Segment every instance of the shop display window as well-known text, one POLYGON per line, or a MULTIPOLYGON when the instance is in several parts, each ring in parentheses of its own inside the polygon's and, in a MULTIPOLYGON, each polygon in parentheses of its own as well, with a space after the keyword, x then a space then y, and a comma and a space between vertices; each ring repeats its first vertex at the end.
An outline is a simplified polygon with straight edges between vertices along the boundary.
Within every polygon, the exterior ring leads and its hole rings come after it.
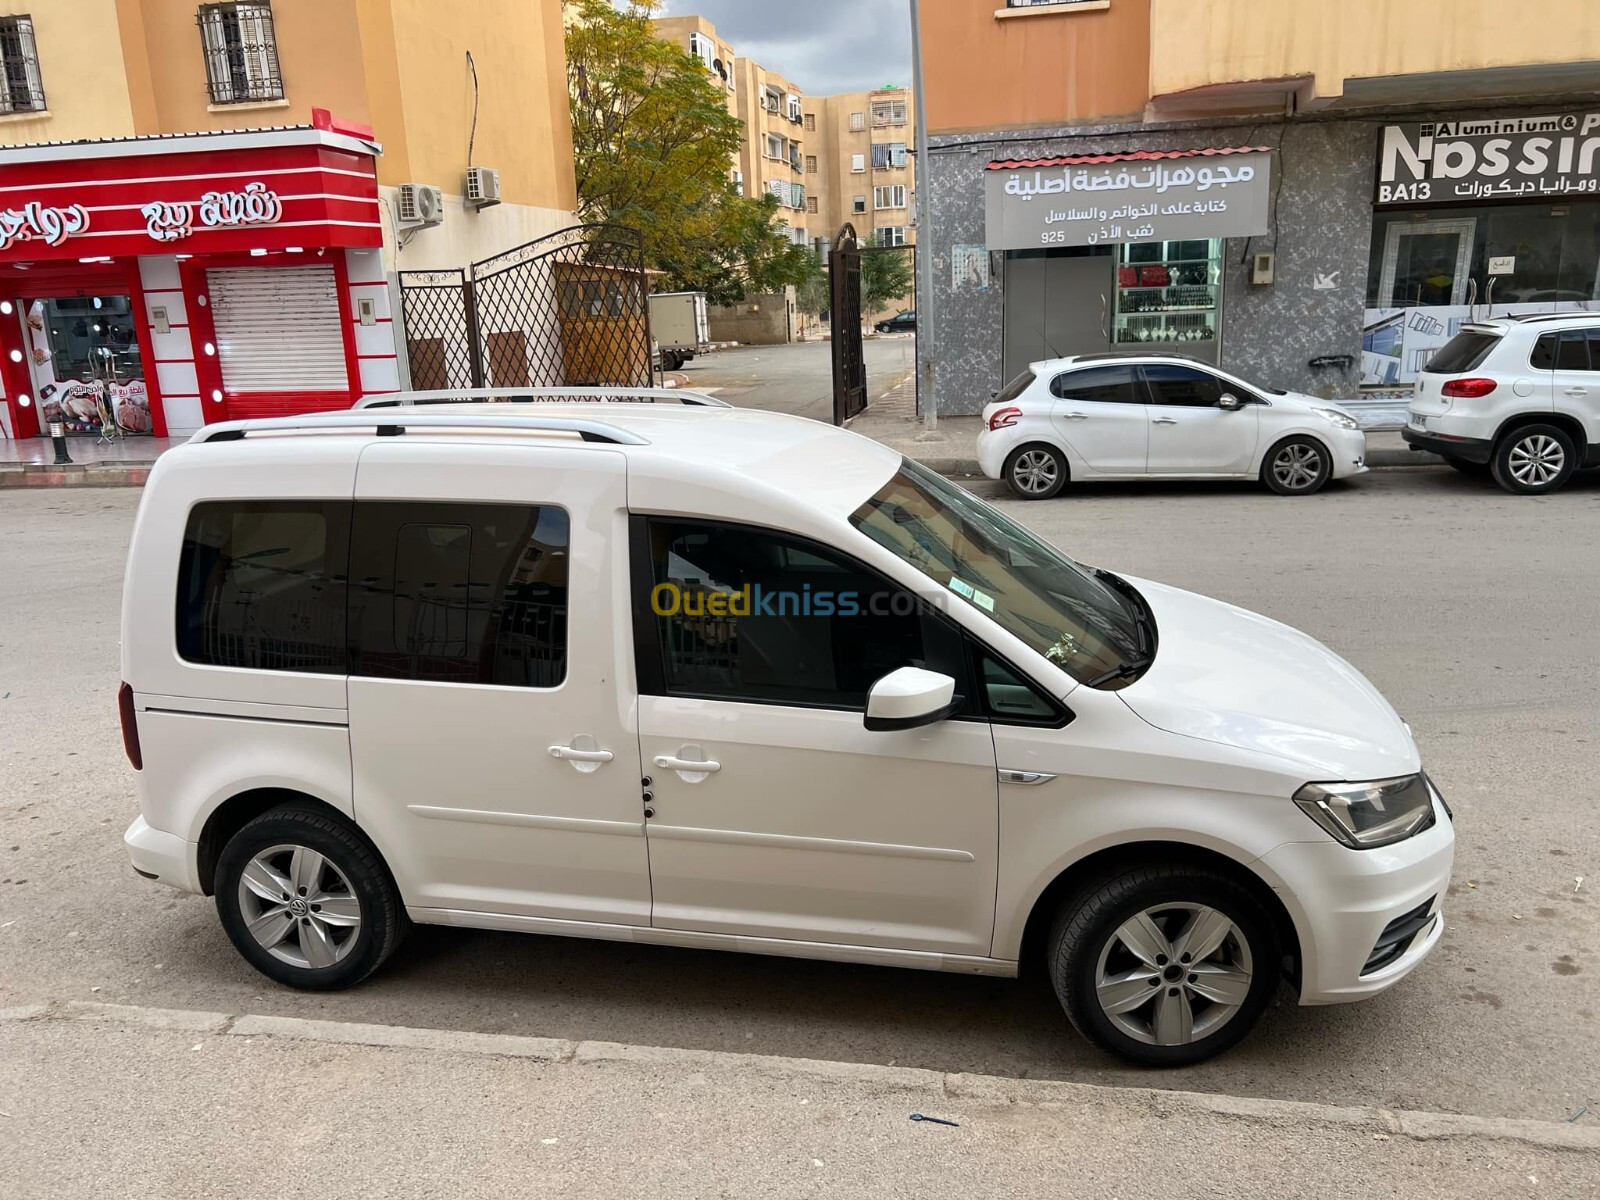
POLYGON ((60 422, 68 434, 111 436, 151 433, 152 425, 144 368, 129 295, 123 294, 24 298, 28 363, 43 425, 60 422))
POLYGON ((1123 244, 1117 247, 1116 300, 1112 337, 1114 345, 1173 344, 1206 343, 1193 349, 1203 352, 1216 342, 1221 294, 1221 239, 1193 239, 1123 244))

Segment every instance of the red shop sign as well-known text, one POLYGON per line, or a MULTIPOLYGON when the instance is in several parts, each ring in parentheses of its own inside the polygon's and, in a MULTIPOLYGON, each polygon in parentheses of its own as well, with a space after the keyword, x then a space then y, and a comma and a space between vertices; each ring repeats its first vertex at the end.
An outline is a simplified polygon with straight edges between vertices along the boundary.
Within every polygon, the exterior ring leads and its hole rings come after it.
POLYGON ((128 256, 161 253, 232 253, 300 247, 380 247, 381 237, 374 158, 379 149, 369 136, 336 127, 319 109, 319 126, 0 149, 0 263, 128 256))

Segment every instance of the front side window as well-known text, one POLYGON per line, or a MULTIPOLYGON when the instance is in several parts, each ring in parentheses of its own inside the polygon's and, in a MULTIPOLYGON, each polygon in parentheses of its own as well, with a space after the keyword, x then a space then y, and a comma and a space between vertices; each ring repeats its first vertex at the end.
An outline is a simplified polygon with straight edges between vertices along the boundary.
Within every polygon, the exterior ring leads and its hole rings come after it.
POLYGON ((1154 404, 1173 407, 1216 407, 1224 389, 1222 381, 1209 373, 1190 367, 1159 364, 1153 364, 1142 368, 1145 381, 1149 388, 1154 404))
POLYGON ((897 473, 849 518, 855 527, 920 571, 942 589, 975 608, 1079 681, 1107 681, 1125 670, 1129 675, 1154 652, 1154 639, 1136 602, 981 500, 908 459, 897 473))
POLYGON ((560 507, 499 504, 363 501, 356 504, 350 566, 350 672, 361 676, 534 688, 556 688, 565 678, 567 654, 569 521, 560 507))
POLYGON ((0 16, 0 113, 43 112, 46 106, 32 21, 29 15, 0 16))
POLYGON ((283 100, 284 92, 275 39, 272 7, 266 0, 238 0, 238 2, 202 5, 197 15, 212 104, 228 104, 283 100))
POLYGON ((351 508, 349 501, 296 500, 276 502, 212 502, 196 505, 189 516, 181 552, 177 592, 176 637, 179 656, 192 663, 228 668, 338 674, 346 674, 346 566, 351 508))
POLYGON ((640 647, 639 682, 644 692, 743 702, 862 710, 872 683, 902 666, 920 666, 956 677, 960 696, 968 693, 960 631, 922 605, 917 597, 843 555, 805 539, 754 527, 639 517, 635 523, 635 625, 656 630, 655 645, 640 647))
POLYGON ((1132 367, 1099 367, 1066 372, 1055 377, 1051 384, 1051 393, 1059 398, 1088 403, 1108 403, 1137 404, 1142 402, 1132 367))

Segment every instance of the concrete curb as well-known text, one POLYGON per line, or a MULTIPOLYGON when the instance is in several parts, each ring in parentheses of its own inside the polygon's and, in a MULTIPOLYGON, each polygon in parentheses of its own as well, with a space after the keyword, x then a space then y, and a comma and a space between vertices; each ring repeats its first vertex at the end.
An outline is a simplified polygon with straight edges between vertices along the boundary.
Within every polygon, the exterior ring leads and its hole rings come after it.
POLYGON ((0 489, 42 487, 102 487, 143 486, 150 474, 151 464, 86 463, 62 466, 27 464, 0 467, 0 489))
POLYGON ((1115 1107, 1136 1115, 1162 1117, 1191 1114, 1281 1125, 1320 1126, 1423 1141, 1458 1139, 1508 1141, 1547 1149, 1600 1151, 1600 1126, 1581 1127, 1558 1122, 1328 1104, 1194 1092, 1020 1079, 909 1068, 716 1051, 644 1046, 256 1015, 239 1015, 74 1001, 0 1009, 0 1022, 71 1020, 181 1031, 228 1037, 259 1037, 434 1052, 521 1058, 557 1065, 602 1069, 615 1063, 700 1071, 731 1070, 778 1079, 827 1080, 861 1087, 873 1093, 962 1100, 996 1106, 1026 1104, 1044 1108, 1115 1107))

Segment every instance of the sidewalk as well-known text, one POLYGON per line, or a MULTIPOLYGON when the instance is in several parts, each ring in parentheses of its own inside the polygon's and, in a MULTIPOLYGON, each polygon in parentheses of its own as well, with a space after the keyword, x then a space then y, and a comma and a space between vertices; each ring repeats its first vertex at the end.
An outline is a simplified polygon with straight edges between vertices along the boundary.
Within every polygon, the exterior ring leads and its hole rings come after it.
POLYGON ((182 438, 131 437, 118 439, 110 444, 95 438, 76 436, 66 439, 71 466, 56 466, 54 446, 49 438, 0 439, 0 488, 47 486, 139 486, 144 483, 155 460, 166 450, 187 440, 182 438))
POLYGON ((312 1195, 327 1196, 1033 1196, 1074 1197, 1211 1196, 1236 1198, 1589 1196, 1600 1171, 1600 1127, 1159 1091, 1162 1075, 1152 1073, 1149 1088, 1119 1088, 955 1074, 888 1066, 297 1019, 86 1004, 0 1011, 0 1126, 5 1136, 10 1194, 27 1197, 312 1195), (912 1121, 912 1112, 954 1123, 912 1121))

